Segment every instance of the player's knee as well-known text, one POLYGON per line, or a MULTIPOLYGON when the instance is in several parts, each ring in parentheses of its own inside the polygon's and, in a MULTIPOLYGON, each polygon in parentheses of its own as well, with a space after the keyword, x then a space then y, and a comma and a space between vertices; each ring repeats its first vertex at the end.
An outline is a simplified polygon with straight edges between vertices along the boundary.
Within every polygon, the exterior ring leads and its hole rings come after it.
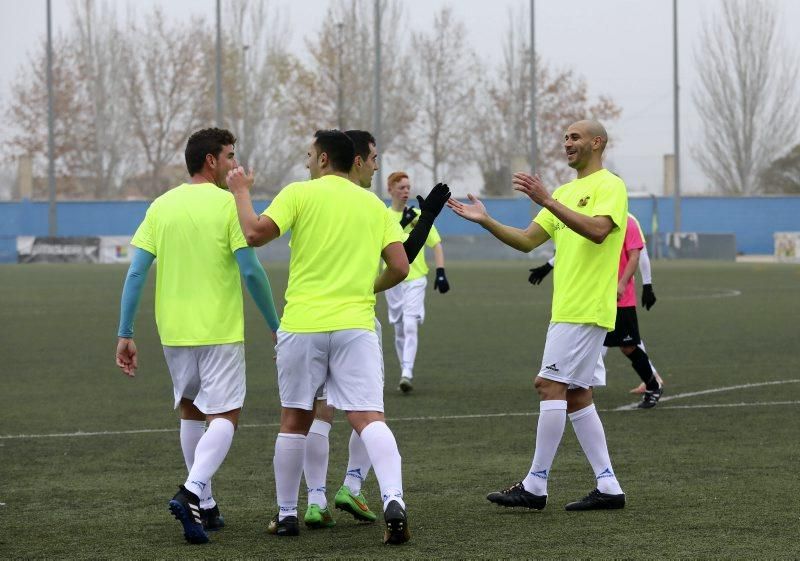
POLYGON ((625 353, 635 368, 638 365, 644 365, 645 363, 649 364, 649 357, 641 348, 637 347, 630 347, 630 352, 625 353))

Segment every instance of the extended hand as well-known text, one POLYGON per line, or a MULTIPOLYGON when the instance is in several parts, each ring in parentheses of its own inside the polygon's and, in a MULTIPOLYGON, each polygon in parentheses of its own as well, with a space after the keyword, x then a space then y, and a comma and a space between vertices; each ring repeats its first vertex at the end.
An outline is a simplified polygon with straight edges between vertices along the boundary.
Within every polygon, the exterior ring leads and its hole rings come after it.
POLYGON ((537 175, 532 176, 526 173, 518 172, 513 175, 512 181, 514 190, 524 193, 535 202, 541 206, 550 198, 550 194, 542 182, 540 177, 537 175))
POLYGON ((133 339, 123 338, 119 337, 116 352, 116 364, 128 377, 135 377, 135 371, 138 366, 137 351, 136 346, 133 339))
POLYGON ((437 183, 430 192, 426 198, 423 198, 419 195, 417 195, 417 199, 419 206, 421 212, 431 213, 434 217, 438 216, 441 211, 451 196, 450 190, 447 184, 437 183))
POLYGON ((461 217, 473 222, 480 223, 489 218, 485 207, 481 201, 471 194, 468 194, 468 198, 473 204, 466 204, 452 198, 447 201, 447 206, 454 212, 461 217))
POLYGON ((229 190, 234 194, 248 192, 254 183, 254 171, 251 169, 247 174, 242 166, 239 166, 229 171, 226 178, 226 182, 229 190))
POLYGON ((644 284, 642 287, 642 296, 641 294, 642 305, 645 309, 649 311, 653 307, 656 302, 656 297, 653 291, 652 284, 644 284))
POLYGON ((540 284, 544 278, 548 275, 553 268, 547 261, 546 263, 538 267, 530 269, 529 282, 534 285, 540 284))

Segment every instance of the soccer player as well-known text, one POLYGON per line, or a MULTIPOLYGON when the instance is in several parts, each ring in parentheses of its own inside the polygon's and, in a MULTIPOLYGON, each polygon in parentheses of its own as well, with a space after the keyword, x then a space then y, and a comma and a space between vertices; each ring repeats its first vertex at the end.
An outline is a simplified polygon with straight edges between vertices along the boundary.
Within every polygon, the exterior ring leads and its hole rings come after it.
POLYGON ((627 224, 627 193, 623 181, 603 167, 602 156, 608 140, 604 127, 597 121, 585 120, 571 124, 565 132, 564 145, 568 165, 577 172, 577 179, 558 188, 551 196, 538 176, 515 172, 513 177, 514 189, 524 193, 543 208, 525 230, 501 224, 489 216, 483 204, 470 194, 470 205, 451 199, 447 204, 459 216, 479 224, 504 243, 521 251, 529 252, 551 238, 558 249, 559 265, 555 270, 551 322, 549 326, 541 365, 534 385, 541 399, 534 456, 530 470, 523 480, 502 491, 490 493, 486 499, 501 506, 543 509, 547 501, 547 483, 553 459, 562 438, 568 415, 577 437, 595 473, 596 487, 586 497, 566 505, 567 511, 624 508, 625 496, 613 471, 603 428, 592 398, 593 375, 606 332, 613 329, 616 312, 617 267, 627 224))
MULTIPOLYGON (((394 326, 396 352, 401 366, 401 376, 398 389, 404 393, 410 392, 413 388, 413 369, 418 346, 418 335, 419 325, 424 322, 425 312, 424 302, 428 270, 423 251, 411 262, 411 270, 406 280, 385 292, 388 309, 389 322, 394 326)), ((407 205, 411 188, 408 176, 404 171, 395 171, 387 177, 388 190, 391 197, 391 203, 387 210, 392 217, 400 222, 406 230, 410 230, 416 219, 416 211, 407 205)), ((433 249, 436 270, 434 289, 443 294, 449 291, 450 287, 445 273, 444 255, 440 235, 434 226, 426 239, 426 246, 433 249)))
POLYGON ((212 128, 194 132, 186 143, 185 158, 191 181, 174 188, 153 201, 131 242, 135 249, 123 289, 116 355, 116 364, 132 378, 138 365, 138 353, 133 338, 133 324, 142 289, 152 262, 158 258, 156 282, 156 322, 174 387, 174 405, 181 413, 180 441, 188 473, 186 480, 169 504, 170 511, 182 524, 185 538, 191 543, 208 542, 207 530, 216 530, 225 525, 211 492, 211 479, 222 463, 230 447, 245 397, 244 320, 240 273, 275 338, 279 324, 268 279, 252 248, 248 246, 239 226, 234 199, 227 190, 226 175, 237 166, 234 152, 235 138, 228 130, 212 128))
POLYGON ((235 198, 242 228, 249 245, 263 245, 292 230, 292 241, 286 305, 278 333, 277 354, 278 383, 282 407, 280 430, 276 440, 274 463, 278 512, 270 523, 269 532, 281 536, 299 535, 297 508, 307 434, 314 418, 315 393, 325 383, 329 405, 346 412, 349 423, 359 433, 374 468, 384 501, 385 543, 400 544, 410 539, 403 494, 401 458, 394 436, 385 422, 383 412, 383 367, 374 314, 375 295, 402 281, 408 273, 408 261, 402 243, 403 234, 398 224, 389 218, 379 198, 348 179, 355 155, 353 141, 340 131, 317 131, 308 149, 307 164, 312 180, 290 184, 281 190, 261 216, 255 214, 249 192, 255 178, 240 167, 229 172, 228 183, 235 198), (375 279, 375 268, 380 257, 388 264, 385 270, 375 279))
MULTIPOLYGON (((635 216, 629 213, 629 219, 633 221, 642 243, 638 255, 638 267, 642 280, 643 287, 641 297, 643 307, 648 310, 655 304, 656 298, 652 288, 652 277, 650 261, 644 241, 644 234, 638 221, 635 216)), ((635 330, 635 339, 638 339, 637 349, 628 349, 627 345, 622 351, 633 363, 634 369, 643 380, 648 380, 653 376, 659 386, 663 386, 663 381, 654 366, 648 355, 643 341, 638 334, 638 321, 636 321, 635 330), (643 365, 641 353, 648 357, 648 368, 643 365), (626 348, 629 352, 624 352, 626 348)), ((534 285, 540 284, 555 266, 555 255, 543 265, 530 270, 529 282, 534 285)), ((608 346, 619 346, 618 344, 608 345, 604 344, 598 366, 604 372, 605 367, 602 360, 607 352, 608 346)), ((647 382, 643 381, 639 386, 631 390, 631 393, 645 394, 647 382)), ((625 319, 630 317, 630 311, 626 311, 624 319, 618 316, 617 321, 621 320, 626 324, 631 323, 625 319)), ((625 326, 617 323, 615 329, 621 329, 627 333, 625 326)), ((626 251, 627 250, 625 246, 621 254, 627 263, 626 251)), ((635 298, 628 298, 633 303, 635 315, 635 298)), ((647 403, 656 403, 659 399, 651 400, 647 403)), ((617 340, 615 338, 609 339, 610 333, 607 337, 607 341, 617 340)), ((629 231, 628 234, 632 236, 633 232, 629 231)), ((605 379, 604 373, 600 379, 605 379)), ((629 242, 626 235, 626 244, 629 242)), ((622 274, 622 269, 620 269, 620 277, 622 274)), ((651 390, 654 390, 651 382, 651 390)))

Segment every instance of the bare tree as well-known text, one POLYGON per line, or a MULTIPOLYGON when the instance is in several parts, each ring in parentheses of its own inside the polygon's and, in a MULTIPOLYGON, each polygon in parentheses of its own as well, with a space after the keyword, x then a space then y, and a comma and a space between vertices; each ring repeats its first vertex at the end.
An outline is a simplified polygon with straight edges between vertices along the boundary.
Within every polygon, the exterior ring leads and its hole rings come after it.
POLYGON ((450 7, 445 7, 435 15, 433 29, 428 33, 414 33, 412 38, 413 68, 418 84, 417 107, 418 112, 411 129, 414 141, 406 144, 403 151, 413 160, 431 172, 435 182, 445 175, 455 177, 459 173, 456 165, 472 154, 472 133, 475 123, 472 110, 475 99, 476 81, 481 72, 477 56, 467 45, 464 24, 456 19, 450 7))
POLYGON ((785 153, 797 137, 797 123, 800 117, 800 100, 797 94, 798 65, 796 57, 791 55, 781 40, 778 23, 779 15, 774 5, 764 0, 722 0, 720 14, 706 20, 701 43, 695 52, 700 84, 693 97, 703 124, 702 142, 693 147, 692 153, 705 175, 717 189, 729 194, 751 194, 762 190, 761 178, 764 171, 777 154, 785 153))
MULTIPOLYGON (((484 181, 484 194, 508 196, 513 194, 510 181, 515 163, 520 160, 531 162, 530 106, 530 59, 531 53, 529 36, 525 28, 526 16, 521 12, 509 12, 509 23, 503 50, 503 60, 497 71, 481 84, 478 115, 476 156, 484 181)), ((566 164, 563 151, 563 133, 572 122, 590 117, 607 123, 619 117, 621 110, 609 97, 601 96, 595 101, 590 100, 585 80, 570 69, 554 70, 537 56, 536 65, 537 132, 538 164, 537 170, 546 184, 554 187, 569 180, 572 174, 566 164)))
POLYGON ((157 196, 185 175, 180 156, 188 136, 193 130, 210 121, 212 104, 205 60, 197 44, 210 43, 211 35, 204 20, 195 17, 189 22, 168 24, 160 9, 156 8, 139 23, 131 23, 124 39, 124 91, 122 96, 130 119, 129 126, 136 143, 132 151, 137 157, 137 167, 141 173, 134 178, 136 193, 150 197, 157 196))
MULTIPOLYGON (((298 78, 305 87, 306 96, 296 96, 294 113, 303 117, 301 123, 307 136, 312 128, 341 127, 345 129, 358 129, 371 130, 373 123, 374 36, 373 32, 374 18, 373 2, 369 0, 334 0, 330 5, 323 25, 314 41, 308 41, 308 47, 312 60, 307 74, 298 78)), ((404 70, 410 66, 410 59, 401 40, 403 36, 403 13, 398 0, 381 0, 383 4, 381 12, 383 33, 381 38, 382 60, 381 74, 382 92, 382 146, 378 148, 384 152, 403 143, 408 126, 414 116, 414 89, 404 70)))
POLYGON ((784 156, 773 161, 764 171, 760 177, 764 192, 768 193, 785 194, 800 194, 800 145, 796 145, 789 153, 784 156))
POLYGON ((238 137, 237 152, 239 160, 257 172, 257 192, 264 194, 276 192, 303 162, 305 144, 313 131, 307 130, 300 132, 293 122, 292 107, 294 96, 304 97, 299 82, 301 72, 299 62, 288 52, 289 34, 287 23, 278 9, 273 9, 263 0, 236 0, 226 4, 225 16, 230 17, 232 29, 236 30, 225 45, 224 92, 226 115, 238 137))

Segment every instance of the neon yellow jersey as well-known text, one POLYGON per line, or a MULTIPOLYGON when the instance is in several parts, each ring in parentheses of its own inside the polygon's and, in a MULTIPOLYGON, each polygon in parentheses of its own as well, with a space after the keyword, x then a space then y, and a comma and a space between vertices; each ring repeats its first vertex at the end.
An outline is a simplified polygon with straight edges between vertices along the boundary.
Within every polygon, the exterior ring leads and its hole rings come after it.
POLYGON ((584 178, 575 180, 556 189, 552 197, 570 209, 588 216, 609 216, 615 225, 611 232, 601 244, 596 244, 571 230, 547 209, 542 209, 534 219, 552 238, 556 247, 558 265, 554 271, 554 287, 551 322, 593 324, 613 330, 616 317, 616 292, 619 260, 626 230, 628 210, 627 192, 623 181, 609 171, 602 169, 584 178))
POLYGON ((247 246, 239 224, 234 198, 229 192, 209 183, 199 184, 183 184, 170 190, 153 201, 130 244, 156 255, 157 261, 155 300, 156 321, 162 344, 166 346, 196 346, 235 343, 244 341, 243 303, 240 276, 234 252, 247 246))
MULTIPOLYGON (((424 247, 410 265, 409 273, 404 282, 415 280, 424 277, 428 274, 429 269, 425 260, 425 253, 424 247)), ((432 248, 441 243, 441 238, 434 225, 432 226, 425 243, 426 247, 432 248)), ((393 219, 399 223, 402 217, 402 211, 395 211, 389 206, 387 211, 393 219)), ((416 220, 406 226, 404 233, 403 242, 407 239, 409 233, 413 228, 416 223, 416 220)))
POLYGON ((325 332, 349 329, 365 329, 374 331, 374 312, 375 298, 373 288, 382 250, 391 243, 403 241, 403 232, 398 223, 387 214, 383 203, 375 194, 356 185, 345 178, 334 175, 327 175, 317 179, 290 184, 281 190, 263 214, 272 219, 279 228, 282 235, 291 230, 291 254, 286 303, 280 329, 290 332, 325 332))

